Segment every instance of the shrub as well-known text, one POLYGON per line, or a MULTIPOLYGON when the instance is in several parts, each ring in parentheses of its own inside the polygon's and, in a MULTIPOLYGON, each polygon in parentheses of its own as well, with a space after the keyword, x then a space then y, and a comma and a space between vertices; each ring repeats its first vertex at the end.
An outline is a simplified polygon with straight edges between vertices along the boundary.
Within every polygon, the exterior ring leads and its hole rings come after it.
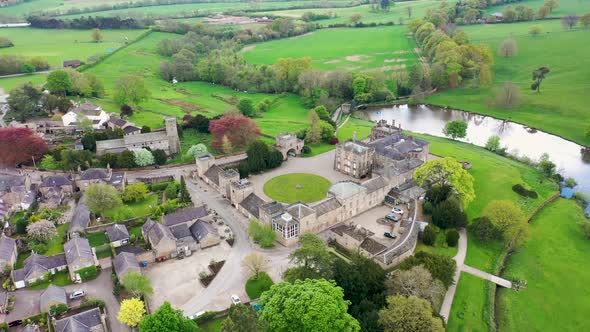
POLYGON ((522 196, 525 197, 533 198, 534 199, 538 198, 538 194, 535 191, 526 189, 522 184, 517 184, 512 187, 512 189, 513 191, 522 196))
POLYGON ((67 305, 63 304, 59 303, 61 304, 55 304, 51 306, 49 311, 50 315, 56 317, 61 315, 66 312, 67 312, 68 308, 67 305))
POLYGON ((590 239, 590 221, 583 221, 580 225, 582 229, 582 231, 584 235, 587 239, 590 239))
POLYGON ((426 200, 423 206, 423 213, 429 215, 432 213, 433 208, 433 204, 431 202, 427 201, 426 200))
POLYGON ((329 143, 332 145, 335 145, 339 143, 339 141, 337 137, 332 137, 334 138, 331 138, 329 143))
POLYGON ((433 225, 429 224, 428 224, 425 229, 422 236, 422 240, 424 244, 431 246, 435 243, 437 235, 433 225))
POLYGON ((573 188, 577 185, 577 181, 573 178, 570 177, 565 180, 565 186, 569 188, 573 188))
POLYGON ((79 274, 81 279, 85 282, 96 278, 98 274, 98 270, 97 270, 96 266, 90 266, 76 271, 77 274, 79 274))
POLYGON ((456 268, 456 263, 452 258, 442 255, 424 252, 419 252, 400 263, 399 268, 404 270, 408 270, 417 265, 423 265, 431 273, 434 278, 441 280, 446 287, 448 287, 452 284, 456 268))
POLYGON ((492 223, 489 218, 484 216, 480 218, 475 219, 470 226, 470 229, 477 240, 484 242, 489 241, 498 237, 499 233, 498 232, 492 223))
POLYGON ((80 306, 80 308, 87 308, 98 307, 102 309, 104 309, 106 305, 105 302, 99 299, 95 298, 87 298, 83 300, 80 306))
POLYGON ((461 210, 460 204, 457 200, 451 197, 438 205, 433 209, 432 218, 432 222, 437 226, 443 229, 452 228, 458 228, 466 226, 467 221, 467 217, 465 213, 461 210))
POLYGON ((455 229, 449 229, 446 233, 446 241, 448 246, 453 247, 457 246, 458 242, 460 236, 458 231, 455 229))
POLYGON ((253 219, 250 223, 250 226, 248 230, 249 235, 253 238, 254 242, 258 243, 261 247, 265 248, 269 248, 274 246, 274 242, 276 238, 276 234, 270 225, 260 223, 258 220, 253 219))
POLYGON ((167 159, 167 157, 165 151, 161 149, 157 149, 153 151, 152 152, 155 163, 158 165, 163 165, 166 163, 167 159))
POLYGON ((211 321, 217 316, 218 312, 216 311, 207 311, 195 319, 195 321, 199 326, 203 325, 208 322, 211 321))
POLYGON ((308 145, 304 145, 302 148, 302 152, 305 156, 305 154, 310 154, 312 153, 312 149, 308 145))
POLYGON ((172 183, 169 183, 164 192, 167 199, 174 199, 178 197, 178 187, 175 182, 170 182, 172 183))

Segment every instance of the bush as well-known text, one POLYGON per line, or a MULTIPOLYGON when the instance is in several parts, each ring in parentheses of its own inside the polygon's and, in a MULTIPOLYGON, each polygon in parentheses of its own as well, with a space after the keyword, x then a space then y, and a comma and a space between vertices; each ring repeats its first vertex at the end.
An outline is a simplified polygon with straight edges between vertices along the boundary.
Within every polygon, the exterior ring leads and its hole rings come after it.
POLYGON ((304 145, 302 148, 302 154, 307 155, 307 154, 311 154, 312 153, 312 149, 308 145, 304 145))
POLYGON ((168 181, 164 182, 152 183, 150 186, 150 190, 154 192, 162 192, 167 189, 168 185, 173 182, 172 181, 168 181))
POLYGON ((204 325, 204 324, 213 320, 217 316, 218 312, 216 311, 207 311, 200 316, 195 319, 195 322, 200 326, 204 325))
POLYGON ((104 309, 106 305, 104 301, 96 298, 85 298, 82 302, 79 308, 89 308, 98 307, 102 309, 104 309))
POLYGON ((68 306, 60 303, 61 304, 55 304, 50 307, 49 314, 52 316, 56 317, 61 315, 66 312, 67 312, 68 308, 68 306))
POLYGON ((424 205, 423 206, 423 213, 429 215, 432 213, 433 208, 433 204, 429 201, 425 201, 424 205))
POLYGON ((456 263, 452 258, 442 255, 424 252, 419 252, 400 263, 399 268, 404 270, 408 270, 413 267, 419 265, 423 265, 431 273, 434 278, 441 280, 446 287, 449 287, 453 282, 454 275, 456 270, 456 263))
POLYGON ((493 224, 489 219, 489 218, 484 216, 480 218, 475 219, 470 226, 470 229, 477 240, 484 242, 489 241, 498 237, 500 233, 496 229, 493 224))
POLYGON ((467 220, 467 216, 462 210, 458 201, 452 197, 437 205, 433 210, 432 217, 432 222, 437 226, 443 229, 452 228, 460 228, 466 226, 467 220))
POLYGON ((335 145, 339 143, 339 141, 337 137, 332 137, 334 138, 331 138, 329 143, 332 145, 335 145))
POLYGON ((265 248, 269 248, 274 246, 274 242, 276 238, 276 234, 270 225, 260 223, 259 221, 254 219, 255 220, 251 220, 249 229, 248 230, 249 235, 253 238, 254 242, 258 243, 261 247, 265 248))
POLYGON ((163 165, 166 163, 167 159, 167 157, 165 151, 161 149, 157 149, 153 151, 152 152, 155 163, 158 165, 163 165))
POLYGON ((577 181, 573 178, 569 177, 565 180, 565 186, 569 188, 573 188, 577 185, 577 181))
POLYGON ((176 183, 174 182, 170 182, 172 183, 169 183, 164 192, 167 199, 174 199, 178 197, 178 187, 176 183))
POLYGON ((526 189, 522 184, 517 184, 512 187, 512 189, 513 191, 520 195, 524 197, 528 197, 534 199, 538 198, 538 194, 535 191, 526 189))
POLYGON ((261 272, 258 277, 252 275, 247 281, 245 286, 247 295, 251 299, 255 299, 259 298, 261 294, 269 289, 273 284, 272 280, 266 272, 261 272))
POLYGON ((433 225, 429 224, 428 224, 425 229, 422 235, 422 240, 424 244, 431 246, 435 243, 437 235, 433 225))
POLYGON ((583 221, 580 225, 582 229, 583 233, 586 238, 586 239, 590 239, 590 221, 583 221))
POLYGON ((458 243, 459 237, 460 237, 459 232, 455 229, 449 229, 446 233, 446 241, 448 246, 452 247, 456 247, 458 243))

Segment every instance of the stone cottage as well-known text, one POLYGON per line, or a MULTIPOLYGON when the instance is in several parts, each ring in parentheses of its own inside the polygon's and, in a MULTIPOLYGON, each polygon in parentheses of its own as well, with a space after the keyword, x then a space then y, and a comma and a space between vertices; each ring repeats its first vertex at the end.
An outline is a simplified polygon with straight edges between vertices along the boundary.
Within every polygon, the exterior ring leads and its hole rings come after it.
POLYGON ((82 281, 79 271, 94 266, 98 266, 98 262, 90 245, 87 239, 79 237, 74 237, 64 244, 64 250, 70 276, 71 280, 78 282, 82 281))

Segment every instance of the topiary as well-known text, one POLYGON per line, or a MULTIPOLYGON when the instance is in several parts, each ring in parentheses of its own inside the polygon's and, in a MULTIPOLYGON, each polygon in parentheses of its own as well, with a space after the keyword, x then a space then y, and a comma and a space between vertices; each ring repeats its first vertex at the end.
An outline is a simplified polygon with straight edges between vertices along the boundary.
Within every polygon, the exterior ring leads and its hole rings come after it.
POLYGON ((446 233, 446 241, 448 246, 453 247, 457 246, 458 242, 460 236, 458 231, 454 229, 449 229, 446 233))
POLYGON ((428 224, 425 229, 422 235, 422 239, 423 243, 430 246, 434 245, 436 238, 437 235, 433 225, 429 224, 428 224))

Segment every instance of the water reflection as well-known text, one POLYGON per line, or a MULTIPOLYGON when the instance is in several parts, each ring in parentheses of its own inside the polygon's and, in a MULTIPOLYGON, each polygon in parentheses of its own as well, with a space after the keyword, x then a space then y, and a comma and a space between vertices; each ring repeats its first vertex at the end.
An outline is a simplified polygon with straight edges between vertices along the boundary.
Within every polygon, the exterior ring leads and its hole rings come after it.
POLYGON ((533 160, 538 160, 542 154, 547 153, 565 177, 574 177, 579 184, 576 188, 590 194, 590 148, 585 148, 577 144, 547 133, 529 128, 520 124, 472 113, 423 105, 412 107, 405 105, 394 106, 376 109, 370 109, 366 111, 371 120, 395 120, 396 124, 401 124, 402 128, 415 132, 444 137, 443 128, 446 122, 453 120, 462 120, 468 122, 467 136, 462 141, 478 145, 483 147, 490 136, 497 135, 501 137, 501 145, 506 148, 510 153, 528 157, 533 160))

